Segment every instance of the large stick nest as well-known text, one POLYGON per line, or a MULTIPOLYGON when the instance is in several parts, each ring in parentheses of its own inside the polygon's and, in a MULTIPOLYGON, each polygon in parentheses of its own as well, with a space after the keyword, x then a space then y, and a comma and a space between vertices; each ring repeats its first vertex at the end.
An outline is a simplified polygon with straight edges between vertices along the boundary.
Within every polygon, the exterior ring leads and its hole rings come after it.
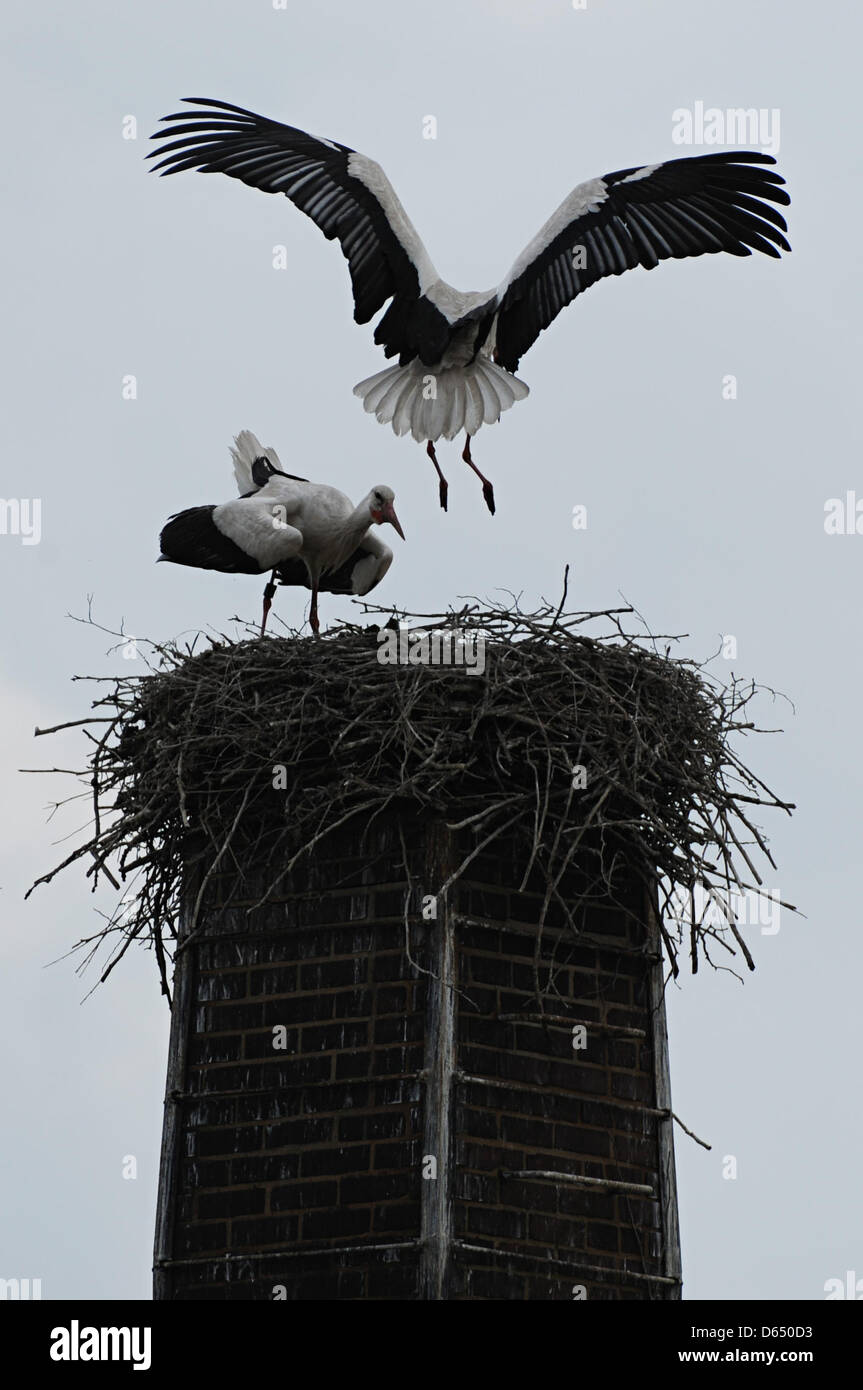
MULTIPOLYGON (((716 943, 754 965, 735 918, 735 900, 762 887, 758 864, 774 866, 766 840, 752 818, 759 807, 793 808, 773 795, 740 760, 737 737, 755 729, 747 708, 760 689, 750 682, 721 682, 692 660, 671 658, 656 636, 626 633, 618 609, 599 614, 566 614, 549 606, 527 615, 514 602, 508 607, 471 606, 443 615, 401 615, 411 631, 452 629, 485 642, 485 669, 481 675, 457 666, 380 664, 377 625, 340 624, 319 640, 292 635, 264 640, 208 639, 208 650, 152 643, 147 675, 110 678, 83 724, 90 749, 87 767, 74 773, 87 783, 93 815, 85 840, 38 884, 83 859, 95 887, 106 876, 123 898, 102 929, 77 944, 89 960, 106 941, 111 949, 103 980, 135 939, 156 952, 164 992, 185 900, 185 932, 200 930, 199 911, 211 877, 262 863, 258 848, 265 844, 272 892, 330 836, 351 823, 371 827, 388 808, 440 819, 470 835, 473 847, 444 888, 466 873, 473 857, 499 840, 520 845, 526 875, 545 884, 543 914, 554 905, 577 933, 581 907, 603 884, 613 899, 622 863, 656 893, 664 945, 675 977, 681 949, 688 948, 692 971, 716 943), (589 862, 584 902, 558 890, 567 870, 589 862), (194 854, 198 889, 189 921, 187 890, 190 852, 194 854), (591 621, 611 629, 592 637, 583 630, 591 621), (282 767, 284 789, 274 793, 274 769, 282 767)), ((416 877, 408 838, 403 843, 407 883, 416 877)))

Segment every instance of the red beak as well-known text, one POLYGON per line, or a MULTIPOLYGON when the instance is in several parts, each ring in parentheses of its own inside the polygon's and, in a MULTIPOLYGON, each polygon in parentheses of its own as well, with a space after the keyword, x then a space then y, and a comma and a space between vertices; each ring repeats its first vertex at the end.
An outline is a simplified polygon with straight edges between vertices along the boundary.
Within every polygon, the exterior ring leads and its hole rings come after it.
POLYGON ((389 522, 394 528, 402 539, 405 540, 405 536, 392 504, 387 502, 381 511, 382 519, 385 522, 389 522))

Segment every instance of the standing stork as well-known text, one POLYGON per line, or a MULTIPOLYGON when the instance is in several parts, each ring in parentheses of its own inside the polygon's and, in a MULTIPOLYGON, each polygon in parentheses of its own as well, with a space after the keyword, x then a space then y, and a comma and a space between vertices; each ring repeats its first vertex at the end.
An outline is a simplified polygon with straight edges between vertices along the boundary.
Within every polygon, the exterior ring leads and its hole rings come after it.
POLYGON ((259 574, 272 571, 264 592, 261 632, 262 637, 277 585, 303 585, 311 589, 310 626, 317 637, 319 631, 318 592, 365 595, 380 582, 390 567, 394 554, 371 530, 372 525, 391 524, 403 540, 405 536, 394 509, 394 491, 386 485, 376 485, 356 507, 344 493, 330 486, 313 483, 282 471, 275 449, 263 449, 251 431, 240 432, 231 451, 241 496, 224 504, 192 507, 171 517, 160 534, 161 561, 217 571, 259 574))
POLYGON ((155 167, 167 175, 188 169, 223 173, 269 193, 284 194, 331 239, 337 238, 350 267, 356 323, 366 323, 390 300, 373 337, 398 363, 355 385, 354 392, 379 422, 426 445, 438 473, 440 506, 447 510, 447 484, 436 458, 434 441, 466 432, 463 458, 480 478, 488 510, 495 512, 493 487, 472 462, 472 435, 528 394, 528 387, 515 376, 521 357, 566 305, 596 281, 639 266, 652 270, 660 261, 720 252, 747 257, 753 249, 775 258, 789 249, 784 218, 771 204, 789 204, 783 177, 765 168, 776 160, 759 152, 719 152, 619 170, 578 185, 550 217, 494 290, 463 293, 441 279, 381 166, 347 146, 312 135, 220 100, 187 98, 195 109, 162 118, 171 126, 150 138, 166 141, 148 156, 163 156, 155 167))

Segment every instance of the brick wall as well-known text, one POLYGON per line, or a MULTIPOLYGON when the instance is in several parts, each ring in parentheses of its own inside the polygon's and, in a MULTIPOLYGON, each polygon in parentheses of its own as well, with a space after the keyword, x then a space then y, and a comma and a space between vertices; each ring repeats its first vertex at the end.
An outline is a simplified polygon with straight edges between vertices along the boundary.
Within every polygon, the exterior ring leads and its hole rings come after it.
POLYGON ((165 1299, 638 1299, 679 1297, 679 1271, 661 969, 644 893, 633 884, 618 885, 615 907, 599 899, 586 915, 578 939, 556 919, 537 932, 542 883, 520 894, 517 858, 504 848, 474 860, 465 878, 442 898, 432 896, 463 856, 464 841, 438 826, 410 827, 410 845, 422 845, 423 881, 405 882, 395 816, 364 843, 345 835, 257 908, 267 877, 221 878, 177 970, 157 1229, 155 1297, 165 1299))

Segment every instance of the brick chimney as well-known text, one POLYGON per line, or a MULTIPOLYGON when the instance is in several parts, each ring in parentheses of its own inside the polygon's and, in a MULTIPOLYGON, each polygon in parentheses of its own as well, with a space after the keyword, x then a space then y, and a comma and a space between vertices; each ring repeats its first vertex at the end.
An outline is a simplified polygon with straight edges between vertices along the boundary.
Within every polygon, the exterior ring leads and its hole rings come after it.
MULTIPOLYGON (((193 931, 177 957, 156 1234, 154 1298, 164 1300, 560 1300, 679 1299, 681 1288, 669 1074, 658 928, 649 892, 624 862, 612 891, 594 894, 575 931, 552 906, 539 929, 548 886, 534 868, 521 892, 524 867, 514 842, 495 839, 448 888, 447 881, 477 842, 440 819, 411 820, 410 808, 390 808, 369 830, 342 829, 273 893, 270 874, 246 862, 242 882, 226 868, 214 877, 193 931), (401 846, 408 837, 422 879, 407 880, 401 846)), ((584 889, 584 865, 576 861, 556 888, 564 901, 584 889)))

